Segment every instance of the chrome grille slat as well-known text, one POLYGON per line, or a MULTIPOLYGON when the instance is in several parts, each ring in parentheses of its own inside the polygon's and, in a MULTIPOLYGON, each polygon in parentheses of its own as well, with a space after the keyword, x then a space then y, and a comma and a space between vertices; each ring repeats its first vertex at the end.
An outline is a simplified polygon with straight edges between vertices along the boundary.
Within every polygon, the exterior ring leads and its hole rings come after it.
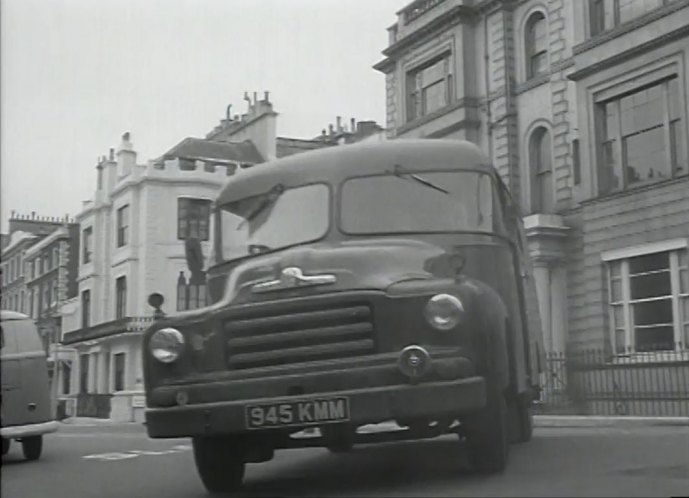
POLYGON ((373 328, 371 323, 360 323, 350 324, 328 327, 321 327, 310 329, 265 334, 254 336, 244 336, 228 339, 227 344, 230 349, 237 348, 252 347, 266 345, 279 342, 284 343, 289 343, 297 341, 305 341, 322 339, 331 342, 335 340, 355 335, 359 336, 363 334, 366 336, 373 332, 373 328))
POLYGON ((254 307, 248 312, 225 322, 227 366, 232 369, 243 369, 284 365, 323 360, 330 360, 370 354, 374 354, 376 349, 371 307, 366 303, 349 301, 338 305, 317 303, 312 301, 304 304, 299 303, 284 311, 276 311, 275 304, 270 307, 254 307))
POLYGON ((366 339, 357 341, 343 342, 313 346, 299 347, 261 352, 236 354, 232 356, 229 362, 230 367, 235 368, 239 368, 253 366, 259 363, 275 365, 277 364, 292 363, 322 359, 327 356, 334 355, 338 357, 369 352, 374 346, 373 339, 366 339))
POLYGON ((240 334, 244 332, 267 327, 278 327, 283 328, 295 325, 302 327, 308 324, 325 320, 331 322, 335 320, 354 319, 360 319, 369 318, 371 314, 370 309, 366 306, 355 306, 330 310, 292 313, 248 319, 242 319, 229 322, 226 326, 226 330, 231 330, 233 334, 240 334))

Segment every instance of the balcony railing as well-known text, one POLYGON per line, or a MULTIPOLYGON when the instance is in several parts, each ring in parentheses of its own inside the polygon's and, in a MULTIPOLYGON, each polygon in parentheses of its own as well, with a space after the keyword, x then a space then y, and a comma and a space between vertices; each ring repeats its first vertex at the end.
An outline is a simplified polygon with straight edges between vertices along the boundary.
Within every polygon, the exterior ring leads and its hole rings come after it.
POLYGON ((74 344, 79 342, 93 340, 124 333, 130 333, 143 331, 151 325, 154 320, 152 316, 135 316, 133 317, 126 317, 65 333, 62 340, 62 344, 67 345, 74 344))

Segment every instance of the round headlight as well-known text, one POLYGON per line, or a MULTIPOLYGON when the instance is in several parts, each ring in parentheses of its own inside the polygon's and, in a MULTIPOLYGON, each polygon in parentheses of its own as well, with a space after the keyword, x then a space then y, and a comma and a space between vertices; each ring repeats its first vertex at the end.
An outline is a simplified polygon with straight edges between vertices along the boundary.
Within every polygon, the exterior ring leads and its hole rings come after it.
POLYGON ((432 297, 428 302, 424 310, 424 314, 426 319, 431 326, 438 330, 450 330, 457 326, 461 320, 464 311, 464 307, 460 299, 455 296, 448 294, 439 294, 432 297))
POLYGON ((173 328, 163 328, 153 333, 149 343, 149 349, 152 355, 158 360, 164 363, 171 363, 178 359, 184 348, 185 341, 181 332, 173 328))

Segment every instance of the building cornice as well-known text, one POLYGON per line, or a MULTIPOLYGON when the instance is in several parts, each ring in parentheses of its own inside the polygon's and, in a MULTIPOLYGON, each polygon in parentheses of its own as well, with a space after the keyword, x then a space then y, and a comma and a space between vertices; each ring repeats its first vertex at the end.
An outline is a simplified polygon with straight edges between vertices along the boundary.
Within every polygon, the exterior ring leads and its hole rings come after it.
POLYGON ((419 42, 433 35, 438 30, 456 25, 466 18, 473 18, 476 12, 475 8, 461 5, 452 8, 445 13, 430 21, 404 37, 398 40, 382 51, 386 58, 374 65, 373 68, 386 74, 394 65, 398 57, 408 48, 415 43, 419 42))
MULTIPOLYGON (((689 36, 689 25, 686 25, 673 31, 666 33, 641 44, 615 54, 607 58, 598 61, 584 68, 578 70, 568 75, 568 80, 577 81, 589 76, 609 67, 632 59, 644 53, 679 39, 689 36)), ((581 45, 575 48, 575 54, 579 54, 585 51, 580 49, 581 45)), ((599 44, 585 48, 587 50, 599 44)))

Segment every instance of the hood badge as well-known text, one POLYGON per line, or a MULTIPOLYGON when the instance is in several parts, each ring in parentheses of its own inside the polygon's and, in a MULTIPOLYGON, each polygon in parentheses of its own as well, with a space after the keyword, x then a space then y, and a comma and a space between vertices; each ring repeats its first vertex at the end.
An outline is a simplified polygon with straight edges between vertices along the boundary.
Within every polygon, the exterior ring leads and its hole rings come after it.
POLYGON ((336 276, 332 274, 304 275, 300 267, 288 267, 283 269, 278 279, 257 283, 251 287, 252 292, 257 293, 313 286, 331 284, 336 283, 336 276))

